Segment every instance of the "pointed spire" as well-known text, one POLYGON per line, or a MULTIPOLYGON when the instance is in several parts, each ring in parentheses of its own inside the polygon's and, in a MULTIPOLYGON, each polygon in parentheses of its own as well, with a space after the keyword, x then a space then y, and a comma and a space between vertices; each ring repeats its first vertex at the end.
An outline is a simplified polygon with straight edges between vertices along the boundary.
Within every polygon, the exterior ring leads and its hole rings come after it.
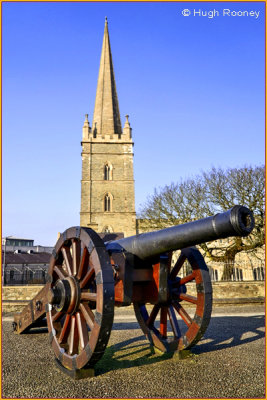
POLYGON ((84 128, 90 129, 90 124, 88 118, 88 114, 85 114, 85 119, 83 127, 84 128))
POLYGON ((130 126, 129 119, 129 115, 125 115, 126 119, 125 124, 123 130, 123 134, 127 136, 126 137, 127 139, 131 139, 132 137, 132 130, 130 126))
POLYGON ((130 128, 129 117, 129 115, 126 115, 125 117, 126 119, 124 127, 124 128, 128 127, 126 128, 130 128))
POLYGON ((118 100, 116 89, 112 58, 108 29, 107 16, 105 19, 105 24, 103 42, 101 55, 99 72, 96 95, 95 106, 92 125, 96 128, 96 132, 97 136, 101 136, 117 134, 122 134, 118 100))
POLYGON ((89 114, 85 114, 85 117, 84 126, 89 126, 88 115, 89 114))
POLYGON ((88 118, 88 114, 85 114, 85 119, 83 127, 83 139, 88 139, 90 131, 90 126, 88 118))

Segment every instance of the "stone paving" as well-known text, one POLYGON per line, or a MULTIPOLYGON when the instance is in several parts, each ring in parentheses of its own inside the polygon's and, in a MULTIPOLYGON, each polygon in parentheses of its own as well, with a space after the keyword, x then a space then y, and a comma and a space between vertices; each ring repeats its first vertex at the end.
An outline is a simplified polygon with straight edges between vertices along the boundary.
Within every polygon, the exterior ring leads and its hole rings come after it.
POLYGON ((218 307, 214 309, 212 319, 204 337, 193 349, 192 357, 180 361, 165 355, 152 354, 147 341, 140 330, 131 307, 116 309, 113 329, 105 355, 96 366, 96 377, 89 379, 75 381, 61 373, 55 366, 53 354, 48 342, 46 330, 40 329, 29 334, 17 336, 11 331, 11 315, 5 315, 3 319, 3 349, 2 398, 9 398, 124 398, 204 398, 265 398, 265 349, 264 330, 265 326, 264 307, 257 305, 234 307, 218 307))

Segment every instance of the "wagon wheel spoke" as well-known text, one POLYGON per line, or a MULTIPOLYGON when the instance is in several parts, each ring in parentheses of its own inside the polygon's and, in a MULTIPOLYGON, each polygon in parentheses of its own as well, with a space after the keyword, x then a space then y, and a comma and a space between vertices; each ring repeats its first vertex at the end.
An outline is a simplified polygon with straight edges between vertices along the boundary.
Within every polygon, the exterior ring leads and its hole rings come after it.
POLYGON ((192 273, 182 278, 179 282, 180 285, 182 285, 192 281, 195 279, 195 272, 193 271, 192 273))
POLYGON ((70 333, 68 339, 69 349, 68 351, 70 355, 72 355, 78 352, 78 337, 79 339, 78 332, 78 328, 77 324, 76 317, 74 314, 71 318, 71 324, 70 333))
POLYGON ((70 324, 71 316, 68 314, 67 314, 64 322, 62 328, 61 332, 59 336, 58 341, 60 343, 66 342, 67 338, 69 334, 70 328, 70 324))
POLYGON ((152 327, 154 323, 158 313, 160 309, 160 308, 156 303, 153 308, 146 322, 146 324, 148 327, 152 327))
POLYGON ((80 283, 80 285, 81 289, 85 287, 90 281, 94 277, 95 273, 94 269, 91 267, 87 272, 86 274, 80 283))
POLYGON ((141 314, 142 318, 145 322, 146 324, 149 317, 145 304, 143 304, 139 306, 140 316, 141 314))
POLYGON ((169 306, 168 310, 168 314, 171 325, 175 338, 180 338, 181 336, 181 332, 178 323, 175 313, 175 312, 172 306, 169 306))
POLYGON ((59 311, 60 312, 55 312, 52 317, 52 321, 55 322, 57 321, 64 315, 63 312, 59 311))
POLYGON ((87 247, 84 247, 82 251, 82 256, 81 256, 79 265, 77 275, 77 279, 81 279, 89 263, 89 253, 87 247))
POLYGON ((83 350, 88 342, 89 337, 88 336, 88 332, 85 320, 83 316, 80 312, 77 312, 76 317, 77 324, 78 328, 79 340, 80 348, 83 350))
POLYGON ((63 278, 67 277, 67 275, 65 271, 63 270, 61 266, 57 266, 57 264, 54 268, 54 272, 56 273, 60 280, 61 279, 65 279, 63 278))
POLYGON ((68 247, 63 247, 61 251, 62 251, 63 258, 65 262, 65 266, 68 274, 70 277, 72 274, 72 266, 73 262, 72 261, 72 257, 70 252, 70 248, 68 247))
POLYGON ((82 292, 81 295, 81 300, 84 300, 96 302, 97 298, 97 293, 87 292, 82 292))
POLYGON ((81 246, 80 241, 73 239, 72 242, 72 249, 73 267, 73 275, 76 276, 77 274, 80 263, 81 253, 81 246))
POLYGON ((181 254, 171 271, 170 275, 170 279, 174 280, 175 278, 178 274, 184 263, 186 259, 185 255, 183 254, 181 254))
POLYGON ((192 319, 186 311, 179 303, 175 302, 173 302, 173 305, 175 309, 186 324, 188 327, 192 324, 193 320, 192 319))
POLYGON ((88 304, 84 303, 80 303, 80 304, 79 308, 82 313, 87 324, 92 331, 94 324, 94 322, 95 318, 93 313, 89 307, 88 304))
POLYGON ((179 297, 181 301, 182 300, 195 304, 199 303, 198 302, 198 301, 197 297, 185 294, 186 293, 180 293, 179 297))

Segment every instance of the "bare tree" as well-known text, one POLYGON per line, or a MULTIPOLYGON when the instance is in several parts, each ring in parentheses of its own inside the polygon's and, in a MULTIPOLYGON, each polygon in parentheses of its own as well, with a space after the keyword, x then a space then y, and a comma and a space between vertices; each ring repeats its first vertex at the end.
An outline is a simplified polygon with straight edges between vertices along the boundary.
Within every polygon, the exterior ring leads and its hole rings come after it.
POLYGON ((146 203, 140 210, 140 215, 144 229, 160 229, 169 226, 184 223, 225 211, 237 204, 246 206, 253 211, 255 220, 255 227, 251 235, 245 238, 241 237, 232 238, 223 242, 222 244, 216 241, 199 245, 204 252, 204 256, 213 261, 224 263, 224 268, 223 279, 230 279, 235 260, 236 255, 243 251, 256 254, 257 250, 264 245, 264 206, 265 174, 263 166, 245 166, 241 168, 235 168, 224 170, 220 168, 213 168, 208 172, 202 172, 202 174, 192 178, 154 190, 154 194, 149 197, 146 203))

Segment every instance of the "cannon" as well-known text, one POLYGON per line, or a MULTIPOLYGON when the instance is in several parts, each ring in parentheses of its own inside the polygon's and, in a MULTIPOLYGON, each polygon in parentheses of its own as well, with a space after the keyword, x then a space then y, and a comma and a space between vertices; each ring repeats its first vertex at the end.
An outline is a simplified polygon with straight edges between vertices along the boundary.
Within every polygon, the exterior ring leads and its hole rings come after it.
POLYGON ((212 288, 208 269, 201 254, 195 246, 201 243, 233 236, 248 236, 254 227, 254 220, 252 212, 244 206, 235 206, 229 210, 210 217, 152 232, 139 234, 135 236, 104 242, 96 232, 86 227, 71 227, 61 234, 52 253, 46 285, 22 311, 14 316, 13 328, 16 333, 22 333, 39 324, 45 317, 49 335, 49 341, 55 355, 56 362, 62 371, 76 379, 94 375, 94 366, 103 355, 110 336, 114 315, 114 308, 132 304, 138 323, 152 346, 160 351, 173 353, 188 349, 195 345, 205 333, 210 320, 212 308, 212 288), (172 263, 172 251, 182 250, 176 262, 172 263), (194 295, 188 289, 194 287, 194 295))

